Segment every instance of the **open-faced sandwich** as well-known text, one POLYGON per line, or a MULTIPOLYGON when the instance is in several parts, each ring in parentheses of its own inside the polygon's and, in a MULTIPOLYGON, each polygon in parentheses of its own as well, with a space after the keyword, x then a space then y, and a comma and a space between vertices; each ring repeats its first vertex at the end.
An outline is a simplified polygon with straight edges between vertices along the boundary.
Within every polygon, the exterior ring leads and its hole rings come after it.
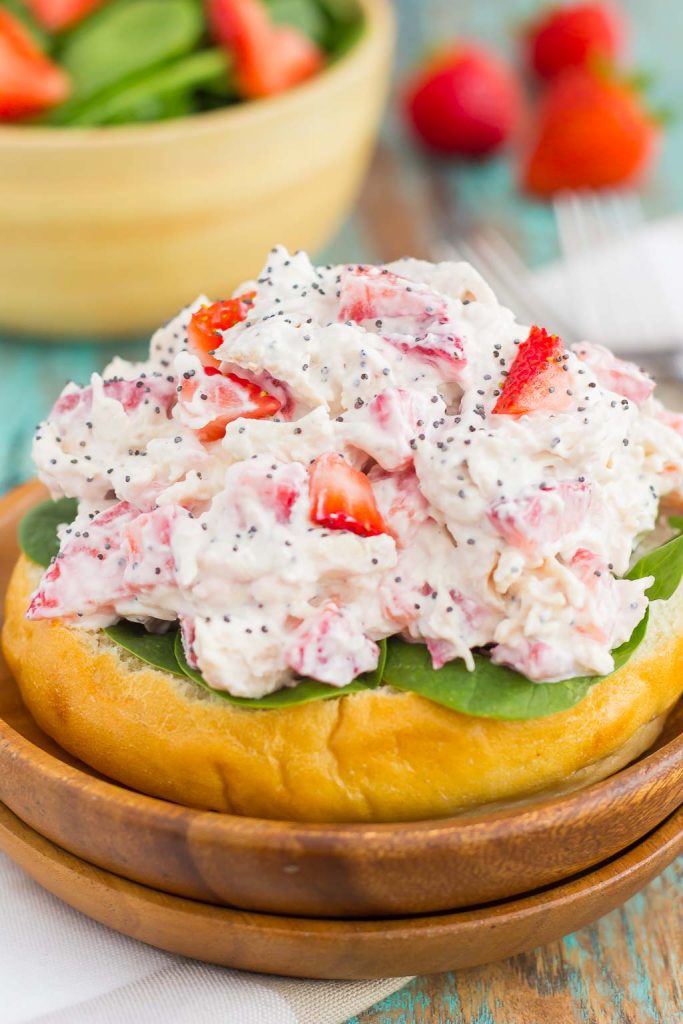
POLYGON ((312 266, 306 255, 275 248, 259 278, 226 302, 199 300, 154 334, 147 363, 116 361, 84 387, 68 385, 35 436, 34 460, 55 501, 32 511, 21 526, 22 551, 8 594, 4 649, 30 711, 50 736, 90 765, 129 786, 188 805, 255 816, 314 821, 424 819, 582 785, 616 771, 650 745, 683 688, 683 539, 674 513, 683 501, 683 417, 665 410, 653 395, 653 381, 637 367, 588 342, 571 351, 541 326, 520 326, 468 264, 403 260, 387 266, 312 266))

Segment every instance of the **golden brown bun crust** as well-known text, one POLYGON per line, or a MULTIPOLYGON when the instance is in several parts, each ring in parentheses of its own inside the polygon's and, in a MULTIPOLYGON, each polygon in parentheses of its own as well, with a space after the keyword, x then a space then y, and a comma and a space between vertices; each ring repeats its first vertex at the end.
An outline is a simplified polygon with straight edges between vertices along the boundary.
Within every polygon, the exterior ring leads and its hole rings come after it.
POLYGON ((549 717, 525 721, 499 721, 459 714, 412 694, 382 690, 277 710, 248 711, 221 701, 194 685, 145 666, 100 634, 70 628, 57 621, 29 622, 23 614, 41 571, 22 556, 8 588, 3 647, 29 709, 43 729, 69 751, 103 773, 138 790, 191 806, 253 816, 305 821, 391 821, 439 817, 475 807, 588 784, 615 771, 649 746, 683 687, 683 588, 667 603, 654 606, 646 640, 627 666, 595 686, 576 707, 549 717))

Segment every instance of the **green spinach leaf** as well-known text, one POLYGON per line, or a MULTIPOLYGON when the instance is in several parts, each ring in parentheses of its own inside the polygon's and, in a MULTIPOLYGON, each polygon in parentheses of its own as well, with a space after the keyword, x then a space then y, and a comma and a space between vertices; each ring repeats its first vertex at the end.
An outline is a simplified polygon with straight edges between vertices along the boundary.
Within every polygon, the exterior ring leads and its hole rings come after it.
POLYGON ((647 576, 654 576, 654 582, 646 592, 649 601, 660 600, 667 600, 673 595, 679 584, 683 575, 683 534, 654 549, 638 560, 627 575, 627 579, 640 579, 647 576))
POLYGON ((229 59, 223 50, 212 49, 197 52, 159 68, 143 72, 113 86, 80 103, 60 108, 60 124, 87 127, 135 121, 156 120, 161 117, 182 116, 193 106, 192 90, 218 82, 224 95, 228 93, 229 59))
POLYGON ((47 567, 59 551, 59 542, 57 531, 59 525, 73 522, 77 512, 77 503, 75 499, 63 498, 57 501, 46 501, 33 508, 23 518, 18 529, 18 541, 23 552, 34 562, 43 567, 47 567))
POLYGON ((104 633, 113 641, 149 665, 183 678, 184 674, 175 657, 175 640, 179 630, 174 628, 165 633, 154 634, 149 632, 140 624, 123 620, 117 624, 104 629, 104 633))
POLYGON ((63 106, 63 110, 134 74, 157 66, 190 53, 203 35, 204 25, 201 8, 194 0, 114 0, 78 26, 66 37, 61 47, 60 62, 69 75, 73 84, 73 98, 63 106))

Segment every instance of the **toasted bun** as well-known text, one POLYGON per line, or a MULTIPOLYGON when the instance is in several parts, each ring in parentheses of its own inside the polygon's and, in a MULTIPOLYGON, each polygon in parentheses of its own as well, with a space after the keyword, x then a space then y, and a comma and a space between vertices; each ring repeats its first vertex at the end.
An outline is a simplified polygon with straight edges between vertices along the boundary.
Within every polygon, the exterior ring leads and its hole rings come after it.
POLYGON ((42 570, 22 556, 14 570, 7 596, 3 648, 27 705, 40 726, 63 747, 99 771, 135 789, 189 806, 258 817, 325 822, 413 820, 440 816, 582 786, 608 776, 647 749, 659 732, 666 714, 683 689, 683 586, 670 601, 653 606, 647 636, 635 656, 619 671, 594 686, 580 703, 563 713, 525 721, 499 721, 456 713, 415 695, 383 688, 338 699, 274 710, 245 711, 183 680, 149 667, 110 641, 103 633, 78 630, 56 621, 27 621, 23 615, 42 570))

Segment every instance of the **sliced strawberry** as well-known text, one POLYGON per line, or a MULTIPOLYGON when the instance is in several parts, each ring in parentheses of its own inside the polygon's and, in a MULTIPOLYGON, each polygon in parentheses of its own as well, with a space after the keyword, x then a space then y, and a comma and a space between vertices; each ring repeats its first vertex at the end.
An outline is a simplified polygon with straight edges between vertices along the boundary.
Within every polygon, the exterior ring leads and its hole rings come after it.
POLYGON ((221 362, 211 354, 223 341, 218 331, 225 331, 246 319, 255 297, 255 292, 250 292, 232 299, 221 301, 202 307, 194 313, 188 326, 188 348, 206 366, 219 367, 221 362))
POLYGON ((381 267, 358 265, 346 267, 341 275, 338 317, 340 321, 350 320, 361 323, 366 320, 382 319, 384 328, 405 333, 425 333, 415 329, 421 325, 429 325, 448 318, 448 308, 443 296, 424 285, 412 281, 381 267))
POLYGON ((139 516, 139 511, 126 502, 120 502, 90 520, 76 522, 65 536, 59 554, 45 573, 28 609, 27 618, 38 619, 79 614, 88 614, 111 608, 114 602, 125 596, 129 589, 124 580, 126 560, 122 553, 123 531, 139 516))
POLYGON ((462 341, 458 336, 451 321, 448 303, 444 296, 425 285, 411 281, 384 268, 360 265, 346 267, 341 275, 338 319, 362 324, 380 333, 384 340, 404 353, 427 363, 439 372, 444 380, 458 380, 466 365, 462 341))
POLYGON ((66 73, 43 54, 21 22, 0 4, 0 119, 16 119, 36 114, 60 103, 67 98, 70 91, 70 84, 66 73))
POLYGON ((278 413, 281 407, 280 401, 256 385, 234 374, 222 375, 214 368, 206 367, 202 378, 197 375, 183 379, 179 402, 180 420, 196 431, 199 439, 206 443, 220 440, 225 434, 227 424, 239 418, 250 418, 259 419, 268 418, 278 413))
POLYGON ((169 586, 175 584, 175 562, 170 546, 173 527, 182 512, 175 506, 163 506, 148 512, 141 513, 131 524, 124 528, 122 550, 127 562, 124 572, 124 580, 134 592, 141 589, 163 585, 169 586))
POLYGON ((567 392, 567 374, 562 370, 567 356, 562 342, 557 335, 551 335, 543 328, 533 325, 527 338, 519 347, 501 392, 492 411, 497 414, 521 415, 537 411, 562 411, 569 406, 571 399, 567 392))
POLYGON ((235 76, 239 91, 248 98, 264 97, 286 90, 310 77, 322 68, 324 57, 319 47, 300 30, 290 25, 277 25, 272 21, 268 7, 262 0, 208 0, 208 18, 213 34, 217 41, 227 48, 235 63, 235 76))
POLYGON ((318 458, 312 466, 310 480, 310 514, 312 522, 330 529, 346 530, 365 537, 391 533, 377 506, 370 481, 363 473, 355 469, 341 456, 335 453, 326 453, 318 458))
POLYGON ((294 631, 284 650, 286 662, 298 675, 313 678, 331 685, 344 686, 364 672, 371 671, 377 667, 379 652, 377 645, 363 634, 362 626, 349 611, 331 601, 317 609, 294 631))
MULTIPOLYGON (((103 382, 103 391, 106 397, 114 399, 120 403, 129 416, 144 404, 158 406, 168 415, 176 400, 175 382, 161 375, 149 375, 130 380, 115 378, 103 382)), ((93 386, 75 389, 70 386, 59 398, 55 404, 49 418, 59 425, 61 431, 65 433, 70 425, 75 426, 82 425, 92 408, 93 398, 93 386)))
POLYGON ((527 494, 515 499, 502 499, 494 503, 488 511, 487 517, 499 535, 508 543, 519 548, 529 554, 533 554, 545 544, 554 544, 579 527, 587 514, 591 500, 590 486, 584 482, 563 481, 556 486, 543 486, 534 493, 527 494))

